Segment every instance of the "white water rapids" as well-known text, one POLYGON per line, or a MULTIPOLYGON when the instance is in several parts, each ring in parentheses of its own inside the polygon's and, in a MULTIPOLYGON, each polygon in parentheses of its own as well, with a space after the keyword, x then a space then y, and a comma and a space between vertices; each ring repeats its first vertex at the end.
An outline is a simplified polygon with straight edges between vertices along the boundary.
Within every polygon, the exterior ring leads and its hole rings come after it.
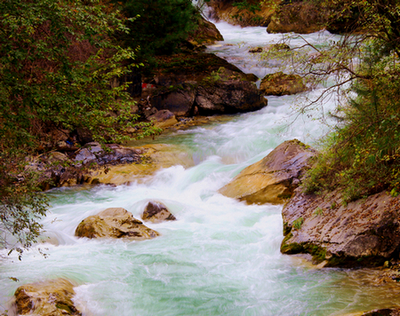
MULTIPOLYGON (((328 131, 327 127, 314 118, 320 114, 305 115, 294 121, 293 109, 301 100, 293 96, 268 97, 269 105, 262 110, 237 116, 223 123, 199 127, 158 138, 157 142, 179 145, 193 157, 196 166, 187 169, 179 165, 164 169, 138 183, 116 187, 100 186, 92 188, 55 189, 49 192, 52 206, 48 215, 43 221, 47 235, 58 241, 58 245, 48 243, 37 246, 49 255, 46 259, 34 248, 23 256, 22 261, 3 252, 0 261, 0 313, 5 309, 19 285, 63 276, 77 284, 75 301, 85 315, 103 316, 210 315, 340 315, 359 311, 400 305, 399 291, 395 285, 375 283, 376 272, 368 270, 317 269, 299 258, 281 255, 279 248, 283 238, 282 229, 281 206, 269 205, 248 205, 220 195, 217 191, 245 167, 261 159, 284 140, 296 138, 311 144, 328 131), (130 242, 119 240, 90 240, 74 238, 74 231, 81 220, 108 207, 124 207, 138 219, 149 199, 165 203, 178 220, 159 224, 144 223, 161 233, 160 237, 148 241, 130 242), (18 278, 18 283, 9 277, 18 278)), ((226 41, 208 48, 247 72, 252 72, 261 77, 272 71, 247 52, 249 46, 263 45, 279 40, 281 35, 269 35, 260 27, 243 28, 217 23, 226 41)), ((307 35, 307 40, 317 42, 326 40, 330 34, 326 33, 307 35)), ((325 111, 334 108, 334 104, 325 104, 325 111)))

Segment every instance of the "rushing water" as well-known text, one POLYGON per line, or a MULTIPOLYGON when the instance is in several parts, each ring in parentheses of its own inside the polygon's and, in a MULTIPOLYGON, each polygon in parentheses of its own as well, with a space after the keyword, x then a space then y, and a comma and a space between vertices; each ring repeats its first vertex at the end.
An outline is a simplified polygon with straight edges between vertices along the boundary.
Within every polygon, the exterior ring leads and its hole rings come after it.
MULTIPOLYGON (((281 206, 269 205, 248 205, 220 195, 217 191, 248 165, 262 158, 284 140, 296 138, 311 144, 329 128, 314 119, 322 113, 315 113, 294 120, 293 109, 301 100, 293 96, 280 97, 269 97, 269 106, 256 112, 233 117, 224 123, 200 127, 159 138, 158 142, 171 143, 181 146, 193 157, 195 167, 187 168, 178 165, 162 170, 140 182, 117 187, 101 186, 91 188, 57 189, 49 192, 52 204, 50 213, 43 221, 50 243, 44 243, 25 254, 22 261, 5 253, 1 259, 0 310, 7 305, 15 290, 21 284, 59 277, 67 278, 77 283, 75 300, 87 316, 125 315, 338 315, 400 304, 396 285, 380 284, 375 281, 376 272, 369 270, 356 271, 333 269, 317 269, 299 258, 280 254, 279 247, 283 238, 282 229, 281 206), (145 223, 150 227, 160 232, 161 236, 152 240, 136 242, 78 239, 74 237, 74 230, 81 220, 108 207, 124 207, 138 219, 149 199, 164 202, 179 220, 157 224, 145 223), (46 259, 39 253, 38 248, 49 255, 46 259), (20 282, 14 282, 10 277, 18 278, 20 282)), ((225 38, 224 42, 209 48, 221 56, 225 56, 245 71, 255 73, 260 77, 270 71, 256 58, 247 53, 248 47, 279 41, 279 35, 268 35, 263 28, 241 28, 219 23, 219 27, 225 38)), ((317 42, 330 34, 308 34, 308 40, 317 42)), ((334 104, 326 104, 326 111, 334 104)))

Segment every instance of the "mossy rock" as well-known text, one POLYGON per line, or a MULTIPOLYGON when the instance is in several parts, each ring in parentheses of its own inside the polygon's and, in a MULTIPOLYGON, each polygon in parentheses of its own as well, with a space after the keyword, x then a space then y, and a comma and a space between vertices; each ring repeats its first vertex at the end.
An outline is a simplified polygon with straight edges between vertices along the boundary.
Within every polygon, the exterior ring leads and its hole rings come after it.
POLYGON ((263 78, 261 82, 260 89, 266 95, 274 95, 278 96, 295 94, 306 91, 307 89, 306 85, 304 84, 303 80, 299 75, 289 74, 284 74, 282 71, 277 73, 267 75, 263 78))

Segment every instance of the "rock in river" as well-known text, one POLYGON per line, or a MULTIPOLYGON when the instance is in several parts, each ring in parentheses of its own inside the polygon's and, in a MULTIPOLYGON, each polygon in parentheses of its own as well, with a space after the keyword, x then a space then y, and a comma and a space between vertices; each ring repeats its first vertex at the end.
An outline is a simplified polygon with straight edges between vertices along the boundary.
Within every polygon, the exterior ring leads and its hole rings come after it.
POLYGON ((159 233, 147 227, 140 221, 134 218, 130 212, 122 208, 109 208, 104 210, 96 215, 90 216, 83 220, 78 226, 75 232, 75 236, 91 238, 107 237, 114 238, 125 238, 133 240, 141 240, 154 238, 160 235, 159 233))
POLYGON ((303 174, 308 164, 309 158, 315 155, 316 151, 297 140, 290 140, 283 143, 276 148, 263 159, 245 169, 227 185, 220 189, 220 193, 226 196, 235 198, 246 201, 248 203, 255 203, 259 204, 266 203, 282 203, 293 194, 293 190, 299 185, 299 179, 303 174))
POLYGON ((170 213, 170 212, 165 205, 159 202, 156 202, 150 201, 147 205, 143 213, 142 218, 142 219, 146 221, 150 221, 154 223, 158 223, 163 221, 167 221, 176 220, 175 216, 170 213))
POLYGON ((278 72, 276 73, 267 75, 263 78, 261 82, 260 89, 262 91, 267 95, 275 95, 279 96, 286 95, 290 95, 306 91, 307 89, 306 85, 303 83, 303 79, 298 75, 292 74, 285 74, 282 72, 278 72))
POLYGON ((326 266, 339 266, 343 267, 364 266, 377 266, 392 258, 398 258, 400 247, 400 198, 391 196, 385 192, 378 193, 369 197, 343 205, 340 193, 336 191, 323 195, 307 195, 296 189, 295 194, 282 210, 285 237, 281 246, 281 252, 286 254, 309 253, 313 256, 315 264, 320 262, 326 266))
POLYGON ((59 278, 61 279, 50 280, 45 282, 41 282, 23 285, 18 287, 14 295, 16 308, 18 315, 24 315, 28 314, 31 315, 54 316, 73 315, 81 315, 81 314, 74 305, 72 299, 75 294, 72 283, 65 279, 59 278))

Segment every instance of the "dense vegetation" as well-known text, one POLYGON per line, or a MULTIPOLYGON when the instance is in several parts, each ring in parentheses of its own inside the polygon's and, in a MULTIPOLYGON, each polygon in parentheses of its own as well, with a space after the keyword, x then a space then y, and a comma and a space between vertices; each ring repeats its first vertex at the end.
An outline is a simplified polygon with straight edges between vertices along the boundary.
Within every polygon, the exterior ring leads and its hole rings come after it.
POLYGON ((183 38, 193 26, 183 22, 190 19, 191 9, 181 10, 190 2, 181 0, 171 1, 126 1, 120 3, 127 16, 122 15, 111 2, 98 0, 34 0, 6 0, 0 2, 0 211, 0 245, 22 252, 21 248, 30 246, 40 232, 39 218, 44 215, 48 206, 46 196, 40 193, 38 182, 39 170, 28 167, 31 158, 54 149, 60 133, 71 135, 81 130, 91 138, 103 144, 109 142, 119 142, 127 138, 125 131, 128 127, 135 127, 142 133, 153 133, 152 129, 144 124, 138 126, 137 115, 130 113, 134 102, 126 90, 127 84, 121 79, 137 66, 136 51, 141 48, 140 54, 150 56, 158 50, 167 51, 183 38), (140 12, 130 12, 133 5, 140 6, 140 12), (131 40, 127 43, 121 42, 122 33, 131 40), (171 17, 167 20, 168 25, 163 25, 165 16, 171 17), (129 26, 135 29, 130 33, 129 26))
POLYGON ((334 11, 335 23, 340 19, 351 33, 345 35, 341 41, 332 44, 325 53, 320 56, 320 60, 331 61, 320 67, 312 66, 312 73, 319 75, 330 75, 334 73, 340 73, 339 83, 350 82, 351 86, 348 101, 339 111, 340 121, 336 129, 325 140, 325 145, 313 169, 309 171, 304 187, 307 192, 321 192, 338 188, 343 192, 343 201, 348 202, 386 189, 393 195, 397 195, 400 190, 400 69, 399 61, 400 45, 400 2, 393 0, 358 0, 352 1, 338 0, 328 3, 335 8, 341 7, 343 11, 334 11))
POLYGON ((139 47, 139 56, 142 60, 147 61, 156 55, 164 55, 176 52, 179 47, 188 37, 188 33, 194 30, 197 24, 197 20, 199 17, 199 13, 193 5, 191 0, 124 0, 120 1, 114 1, 119 5, 121 10, 126 17, 135 19, 126 20, 125 25, 132 31, 128 34, 123 34, 122 39, 128 47, 139 47))

